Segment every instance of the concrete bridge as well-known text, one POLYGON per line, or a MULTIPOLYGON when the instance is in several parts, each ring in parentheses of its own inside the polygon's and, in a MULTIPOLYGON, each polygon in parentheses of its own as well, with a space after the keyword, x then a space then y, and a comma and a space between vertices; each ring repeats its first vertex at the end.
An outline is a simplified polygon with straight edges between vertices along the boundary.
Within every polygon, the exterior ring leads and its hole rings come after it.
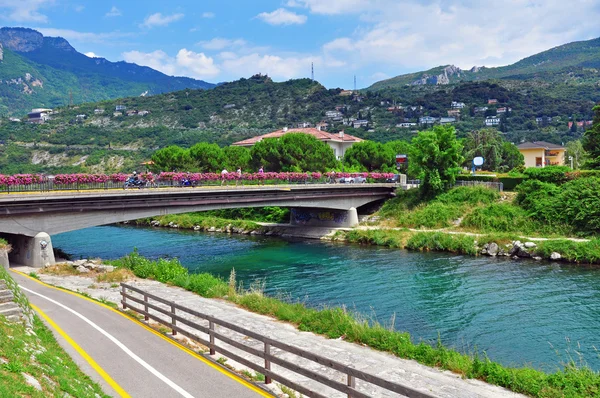
POLYGON ((292 185, 288 186, 184 188, 152 190, 32 193, 28 194, 13 194, 0 196, 0 236, 9 241, 13 248, 10 257, 11 262, 37 267, 55 263, 50 235, 96 226, 162 215, 232 208, 276 206, 292 208, 291 223, 312 226, 335 227, 348 227, 358 224, 357 208, 373 202, 384 200, 393 196, 396 188, 395 184, 361 184, 335 185, 320 184, 316 185, 292 185))

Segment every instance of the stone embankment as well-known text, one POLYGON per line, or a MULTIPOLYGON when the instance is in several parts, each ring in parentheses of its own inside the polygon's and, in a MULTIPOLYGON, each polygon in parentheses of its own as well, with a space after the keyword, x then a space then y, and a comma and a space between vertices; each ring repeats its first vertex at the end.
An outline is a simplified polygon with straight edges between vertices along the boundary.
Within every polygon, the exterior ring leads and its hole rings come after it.
MULTIPOLYGON (((517 240, 502 247, 494 242, 484 244, 481 249, 480 254, 493 257, 500 256, 510 257, 514 259, 525 258, 530 258, 536 260, 542 260, 543 258, 535 253, 536 243, 528 241, 523 243, 523 242, 517 240)), ((561 253, 553 252, 548 259, 557 261, 562 259, 561 253)))

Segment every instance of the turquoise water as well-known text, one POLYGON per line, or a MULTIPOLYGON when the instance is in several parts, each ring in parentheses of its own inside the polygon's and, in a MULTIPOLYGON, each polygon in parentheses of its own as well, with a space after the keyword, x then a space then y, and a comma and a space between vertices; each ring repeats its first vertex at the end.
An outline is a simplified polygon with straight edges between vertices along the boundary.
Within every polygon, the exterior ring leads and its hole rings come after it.
POLYGON ((465 352, 485 352, 492 360, 515 366, 529 365, 549 371, 555 370, 570 359, 580 362, 581 356, 592 369, 600 370, 600 358, 595 348, 600 346, 600 270, 548 263, 430 253, 419 253, 379 248, 263 237, 233 236, 159 229, 108 226, 89 229, 53 236, 53 244, 78 258, 83 257, 117 258, 129 253, 136 247, 142 255, 153 258, 164 257, 178 257, 183 265, 196 272, 210 272, 227 278, 232 268, 236 269, 237 277, 246 286, 256 280, 264 280, 267 294, 300 300, 310 306, 344 306, 366 318, 393 325, 397 330, 410 332, 414 340, 434 343, 439 336, 444 344, 465 352))

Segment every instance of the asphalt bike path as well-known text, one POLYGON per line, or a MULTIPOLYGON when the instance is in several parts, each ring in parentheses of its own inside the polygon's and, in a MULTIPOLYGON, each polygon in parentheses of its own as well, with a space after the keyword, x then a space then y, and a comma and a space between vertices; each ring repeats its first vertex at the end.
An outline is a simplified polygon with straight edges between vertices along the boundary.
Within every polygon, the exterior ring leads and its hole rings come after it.
POLYGON ((228 397, 267 397, 271 395, 166 337, 107 306, 76 294, 49 286, 22 274, 13 271, 12 275, 28 298, 32 306, 53 332, 59 342, 85 373, 100 384, 106 393, 116 397, 166 398, 171 397, 228 397))

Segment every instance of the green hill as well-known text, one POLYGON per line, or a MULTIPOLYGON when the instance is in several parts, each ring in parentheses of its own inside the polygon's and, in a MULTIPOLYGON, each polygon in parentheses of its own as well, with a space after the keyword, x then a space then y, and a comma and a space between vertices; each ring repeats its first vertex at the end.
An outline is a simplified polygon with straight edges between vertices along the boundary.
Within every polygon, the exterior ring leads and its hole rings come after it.
POLYGON ((124 62, 111 62, 101 58, 90 58, 76 51, 66 40, 59 38, 45 37, 35 30, 22 28, 0 28, 0 115, 14 115, 28 111, 34 108, 53 108, 73 104, 130 96, 149 95, 188 88, 203 89, 214 88, 214 84, 190 78, 168 76, 150 68, 124 62))
POLYGON ((366 90, 378 90, 401 87, 407 85, 436 85, 457 83, 467 81, 485 81, 494 79, 513 80, 527 80, 560 83, 568 82, 573 83, 596 84, 600 78, 600 38, 590 40, 575 42, 562 45, 529 57, 507 66, 491 68, 483 67, 474 67, 469 70, 463 70, 452 65, 442 66, 421 72, 401 75, 375 83, 366 90))

